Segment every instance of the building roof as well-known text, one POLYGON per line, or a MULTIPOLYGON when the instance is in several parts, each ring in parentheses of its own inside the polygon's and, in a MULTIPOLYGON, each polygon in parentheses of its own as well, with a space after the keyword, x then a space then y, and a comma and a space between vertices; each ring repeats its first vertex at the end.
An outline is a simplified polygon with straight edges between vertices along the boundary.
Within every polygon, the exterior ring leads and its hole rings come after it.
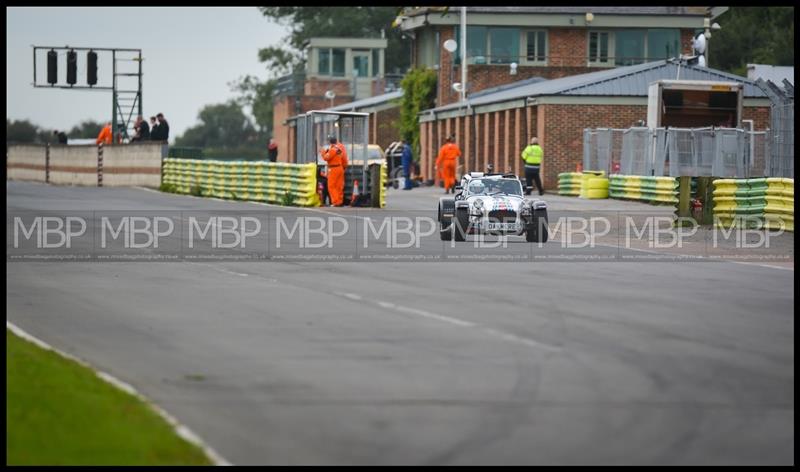
MULTIPOLYGON (((362 111, 369 112, 368 108, 377 107, 386 104, 403 96, 403 89, 398 89, 398 90, 380 95, 367 98, 323 109, 321 111, 355 112, 360 112, 362 111)), ((292 116, 286 119, 287 122, 293 121, 306 113, 292 116)))
POLYGON ((776 84, 781 85, 784 79, 788 80, 790 84, 794 84, 794 66, 778 66, 759 64, 747 64, 747 69, 748 79, 754 80, 760 78, 771 81, 776 84))
MULTIPOLYGON (((669 15, 692 16, 704 16, 709 12, 708 7, 702 6, 663 6, 659 7, 651 6, 636 7, 632 6, 612 6, 608 7, 588 6, 527 6, 483 7, 473 6, 467 8, 467 14, 474 13, 512 14, 517 13, 548 14, 584 14, 588 12, 595 14, 618 15, 669 15)), ((422 7, 406 11, 406 16, 416 16, 428 13, 443 13, 443 7, 422 7)), ((460 7, 451 7, 448 12, 455 13, 460 12, 460 7)))
MULTIPOLYGON (((468 107, 474 107, 538 96, 602 96, 625 97, 647 97, 649 84, 657 80, 672 79, 738 82, 744 84, 744 98, 762 98, 767 96, 752 81, 740 76, 713 69, 680 64, 680 76, 678 77, 679 64, 673 60, 662 60, 636 65, 616 68, 583 74, 519 85, 489 94, 476 94, 467 98, 468 107)), ((446 111, 465 107, 466 103, 458 102, 429 110, 422 113, 446 111)))
POLYGON ((380 105, 402 97, 403 93, 402 89, 398 89, 398 90, 380 95, 375 96, 339 105, 324 109, 327 111, 357 111, 364 108, 380 105))

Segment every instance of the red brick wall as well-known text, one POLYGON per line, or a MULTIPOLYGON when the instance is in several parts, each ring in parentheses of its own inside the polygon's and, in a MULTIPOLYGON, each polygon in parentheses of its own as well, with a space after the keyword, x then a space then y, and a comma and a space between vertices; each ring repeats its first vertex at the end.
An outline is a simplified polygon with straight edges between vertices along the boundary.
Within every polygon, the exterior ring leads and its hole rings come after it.
POLYGON ((544 151, 544 157, 542 167, 542 178, 545 189, 554 190, 557 185, 557 175, 562 172, 574 172, 578 163, 582 162, 583 156, 583 129, 599 127, 626 128, 631 126, 638 120, 646 120, 647 110, 647 105, 549 105, 542 105, 545 117, 544 132, 539 138, 544 151))
POLYGON ((399 123, 400 107, 398 106, 370 114, 370 128, 377 126, 376 134, 378 139, 370 142, 373 144, 378 144, 384 150, 393 142, 401 139, 398 127, 399 123))
POLYGON ((549 28, 548 33, 548 65, 554 67, 581 67, 585 68, 587 63, 587 30, 583 28, 578 29, 572 28, 549 28))
POLYGON ((337 96, 350 96, 352 81, 345 79, 328 79, 308 78, 304 85, 304 95, 311 96, 323 96, 327 90, 333 90, 337 96))
POLYGON ((754 126, 755 130, 760 131, 764 130, 770 126, 770 107, 743 107, 742 114, 742 120, 754 120, 754 126))
POLYGON ((290 140, 289 131, 289 127, 282 123, 289 117, 295 115, 294 110, 294 96, 283 96, 281 97, 275 97, 273 104, 273 136, 278 146, 278 161, 283 162, 291 162, 291 157, 292 153, 289 146, 290 140))

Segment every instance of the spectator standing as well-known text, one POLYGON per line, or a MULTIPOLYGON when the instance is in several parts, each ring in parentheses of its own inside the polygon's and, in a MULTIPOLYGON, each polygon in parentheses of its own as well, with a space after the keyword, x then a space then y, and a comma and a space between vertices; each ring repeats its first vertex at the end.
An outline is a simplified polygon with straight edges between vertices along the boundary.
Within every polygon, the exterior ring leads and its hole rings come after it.
POLYGON ((160 141, 168 141, 169 135, 169 125, 167 121, 164 117, 163 113, 157 113, 156 117, 158 121, 157 132, 154 136, 154 132, 151 131, 151 136, 153 136, 153 140, 160 141))
POLYGON ((278 150, 278 146, 274 139, 275 138, 271 138, 268 147, 268 157, 269 161, 273 163, 277 161, 278 150))
POLYGON ((60 131, 54 130, 54 134, 57 138, 58 144, 67 144, 68 140, 67 135, 62 131, 60 131))
POLYGON ((151 116, 150 119, 150 139, 153 140, 157 140, 158 132, 158 124, 155 116, 151 116))
POLYGON ((136 134, 131 140, 131 142, 140 141, 145 141, 150 139, 150 128, 148 124, 141 115, 139 115, 136 122, 135 126, 136 134))

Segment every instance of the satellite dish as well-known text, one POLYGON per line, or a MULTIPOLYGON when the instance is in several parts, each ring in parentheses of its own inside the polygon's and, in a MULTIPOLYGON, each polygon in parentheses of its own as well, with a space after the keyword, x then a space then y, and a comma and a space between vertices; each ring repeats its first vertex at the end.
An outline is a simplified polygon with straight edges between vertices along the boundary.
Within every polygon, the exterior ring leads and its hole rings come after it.
POLYGON ((327 90, 324 95, 325 97, 326 98, 331 100, 335 98, 336 94, 331 90, 327 90))
POLYGON ((459 94, 462 90, 462 87, 460 83, 454 83, 452 84, 452 88, 455 92, 459 92, 459 94))
POLYGON ((706 61, 704 56, 700 55, 699 57, 698 55, 698 67, 706 67, 706 61))
POLYGON ((695 51, 699 54, 704 54, 706 47, 706 38, 704 34, 698 34, 698 36, 694 39, 692 44, 695 51))
POLYGON ((458 46, 456 41, 452 39, 449 39, 445 41, 443 45, 446 50, 451 53, 455 52, 458 46))

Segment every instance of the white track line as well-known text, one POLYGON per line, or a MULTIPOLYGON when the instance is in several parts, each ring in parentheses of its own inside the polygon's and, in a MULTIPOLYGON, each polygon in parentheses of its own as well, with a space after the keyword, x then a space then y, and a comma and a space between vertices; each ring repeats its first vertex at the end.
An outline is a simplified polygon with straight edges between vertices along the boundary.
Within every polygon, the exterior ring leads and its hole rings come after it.
POLYGON ((77 357, 53 347, 47 343, 26 332, 11 322, 7 320, 7 328, 17 336, 32 343, 45 350, 54 352, 62 357, 75 362, 82 366, 91 369, 98 377, 115 387, 141 400, 171 425, 177 435, 200 448, 215 465, 232 465, 203 441, 199 436, 163 409, 146 398, 131 385, 103 371, 97 370, 87 362, 77 357))
POLYGON ((428 311, 395 304, 390 302, 369 300, 357 294, 338 292, 333 292, 333 294, 357 301, 369 304, 375 304, 385 309, 390 309, 401 313, 414 315, 434 320, 461 327, 477 329, 491 336, 499 338, 503 340, 553 352, 561 352, 561 347, 546 344, 527 338, 482 326, 476 323, 447 316, 434 313, 428 311))

